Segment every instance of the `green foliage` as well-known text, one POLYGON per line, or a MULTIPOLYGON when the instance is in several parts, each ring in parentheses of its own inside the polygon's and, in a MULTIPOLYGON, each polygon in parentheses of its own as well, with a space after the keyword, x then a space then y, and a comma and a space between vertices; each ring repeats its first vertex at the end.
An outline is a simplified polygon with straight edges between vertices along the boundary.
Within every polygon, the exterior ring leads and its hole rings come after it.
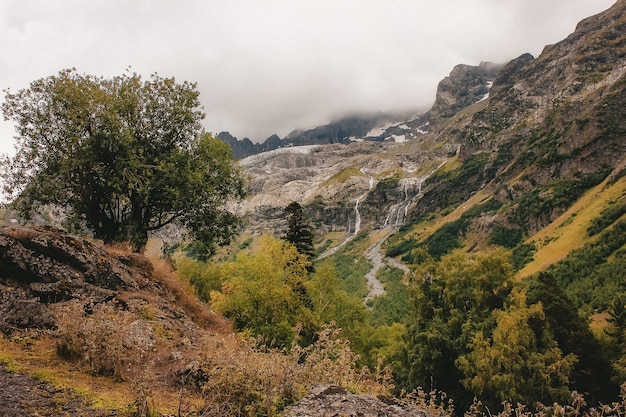
POLYGON ((386 251, 386 256, 391 257, 395 257, 402 254, 410 252, 413 249, 417 248, 420 244, 413 238, 408 238, 410 239, 402 240, 394 245, 389 247, 386 251))
POLYGON ((221 292, 211 292, 212 306, 231 320, 237 330, 250 332, 254 337, 260 337, 268 344, 275 346, 291 346, 297 333, 297 328, 302 328, 302 337, 311 338, 315 330, 310 308, 312 302, 306 289, 307 267, 309 263, 304 255, 300 254, 293 245, 285 245, 282 241, 265 235, 260 241, 258 251, 252 254, 241 253, 235 261, 227 262, 220 266, 222 275, 225 279, 222 284, 221 292))
POLYGON ((578 317, 576 310, 550 275, 544 274, 522 285, 515 281, 507 252, 502 250, 483 255, 454 254, 443 256, 438 263, 423 248, 413 250, 420 263, 415 265, 410 285, 412 308, 401 358, 401 365, 397 370, 398 382, 403 389, 410 390, 420 386, 447 392, 463 410, 470 406, 472 397, 478 397, 492 409, 504 401, 532 404, 536 402, 567 401, 571 386, 585 390, 593 400, 607 401, 606 394, 616 387, 607 385, 610 372, 606 358, 600 358, 602 349, 592 335, 586 322, 578 317))
POLYGON ((543 272, 526 280, 526 285, 529 304, 541 303, 545 316, 545 321, 564 355, 574 354, 578 360, 571 374, 571 386, 582 392, 587 393, 588 399, 596 402, 600 401, 605 403, 613 399, 612 391, 617 387, 610 384, 611 371, 607 357, 603 352, 602 347, 593 335, 586 320, 579 316, 576 308, 550 273, 543 272))
POLYGON ((314 231, 308 218, 305 217, 302 207, 296 202, 292 202, 286 207, 285 212, 287 219, 287 229, 283 237, 286 241, 294 245, 298 251, 312 261, 315 253, 314 244, 314 231))
POLYGON ((626 243, 626 220, 620 220, 604 231, 595 241, 585 244, 582 248, 571 251, 566 258, 548 268, 547 272, 551 273, 577 308, 584 310, 587 315, 595 311, 606 311, 615 295, 626 292, 626 252, 623 248, 626 243), (611 262, 607 261, 612 257, 611 262))
POLYGON ((473 176, 480 174, 484 168, 488 160, 488 155, 485 153, 481 153, 472 156, 465 161, 459 168, 452 171, 442 172, 436 172, 427 179, 425 185, 436 182, 445 182, 448 188, 460 187, 467 178, 473 176))
POLYGON ((385 290, 385 294, 374 298, 367 304, 372 308, 370 323, 375 327, 386 325, 392 325, 395 323, 405 323, 407 319, 411 306, 410 299, 406 286, 403 282, 404 273, 401 269, 385 267, 378 272, 378 279, 383 283, 385 290))
POLYGON ((424 244, 431 256, 438 260, 445 254, 456 248, 462 247, 460 236, 466 229, 469 225, 469 220, 463 217, 455 221, 445 224, 438 229, 430 236, 425 240, 424 244))
MULTIPOLYGON (((459 168, 449 171, 438 170, 426 180, 425 186, 431 189, 426 192, 425 199, 431 198, 437 200, 439 208, 454 206, 461 203, 471 192, 476 190, 485 182, 489 179, 486 168, 490 155, 486 153, 480 153, 467 158, 459 168)), ((418 215, 423 215, 426 213, 415 213, 418 215)))
POLYGON ((601 232, 606 228, 612 224, 622 216, 626 211, 626 203, 622 202, 614 203, 605 209, 601 212, 599 217, 593 219, 591 225, 588 227, 587 232, 589 236, 593 236, 601 232))
POLYGON ((626 381, 626 293, 616 294, 608 308, 609 317, 608 321, 609 325, 605 330, 610 339, 610 346, 614 375, 613 380, 618 383, 622 381, 626 381))
POLYGON ((549 333, 541 303, 528 305, 523 291, 513 291, 505 309, 493 311, 493 317, 497 325, 490 331, 481 330, 475 333, 468 347, 469 351, 459 356, 456 363, 465 376, 463 385, 492 407, 505 401, 516 403, 531 404, 537 402, 567 401, 569 394, 568 384, 570 375, 576 360, 575 354, 564 355, 549 333))
POLYGON ((528 233, 528 225, 532 223, 548 224, 552 215, 555 210, 565 210, 581 197, 587 190, 600 183, 610 173, 610 169, 605 167, 597 172, 588 174, 578 174, 575 179, 564 178, 555 180, 544 186, 536 188, 531 192, 521 197, 515 210, 509 217, 510 222, 519 226, 528 233))
POLYGON ((342 248, 343 249, 319 262, 315 264, 317 267, 330 262, 340 283, 340 288, 355 298, 362 300, 366 297, 368 290, 364 277, 371 268, 371 261, 364 259, 362 255, 366 246, 368 233, 367 231, 362 231, 342 248))
POLYGON ((182 257, 176 261, 176 269, 180 278, 186 280, 194 287, 199 299, 208 303, 212 300, 210 294, 221 289, 222 283, 225 279, 219 266, 213 263, 202 262, 186 257, 182 257))
POLYGON ((521 270, 524 266, 532 261, 537 248, 534 242, 529 243, 520 243, 512 249, 511 256, 511 262, 515 271, 521 270))
POLYGON ((517 246, 521 242, 523 237, 523 233, 521 229, 515 229, 509 228, 502 226, 497 225, 493 229, 491 234, 489 238, 489 243, 495 245, 503 246, 503 247, 511 249, 517 246))
POLYGON ((470 401, 472 395, 464 389, 460 389, 459 383, 464 377, 463 373, 455 364, 455 360, 467 352, 468 346, 478 331, 488 330, 494 327, 493 310, 502 310, 513 285, 513 271, 507 260, 506 251, 497 251, 487 255, 473 255, 455 254, 442 257, 441 261, 436 262, 422 249, 417 249, 422 251, 423 262, 415 267, 415 272, 411 279, 410 286, 413 312, 407 324, 406 350, 403 355, 403 367, 406 373, 398 375, 401 382, 408 391, 420 386, 434 388, 445 391, 458 401, 470 401))
POLYGON ((243 177, 232 161, 230 147, 202 132, 201 120, 205 115, 201 112, 196 85, 186 82, 179 84, 172 78, 163 78, 155 74, 146 81, 134 73, 108 79, 79 74, 74 70, 63 70, 59 74, 32 82, 29 88, 13 93, 7 92, 2 108, 5 118, 17 123, 17 153, 12 159, 4 158, 2 175, 5 185, 5 193, 12 197, 20 196, 14 204, 26 218, 44 205, 55 205, 64 208, 79 223, 84 222, 96 237, 108 243, 129 240, 137 250, 144 246, 149 232, 171 224, 183 226, 197 243, 196 249, 201 255, 211 254, 215 245, 227 242, 238 230, 240 220, 224 208, 225 202, 245 195, 243 177))
POLYGON ((315 318, 315 323, 326 323, 335 322, 343 331, 345 336, 350 340, 357 341, 360 337, 359 332, 366 322, 368 317, 365 307, 359 298, 352 297, 345 290, 341 289, 341 282, 337 275, 333 265, 327 263, 318 267, 310 279, 306 284, 306 288, 312 303, 312 313, 315 318))
MULTIPOLYGON (((490 199, 484 203, 475 205, 464 212, 459 219, 445 224, 438 229, 431 235, 420 245, 412 239, 402 241, 398 244, 391 247, 387 250, 387 256, 397 256, 397 254, 404 253, 416 247, 421 246, 425 247, 430 255, 437 260, 454 249, 462 247, 461 238, 471 224, 471 220, 476 218, 487 212, 492 212, 498 210, 502 205, 500 201, 490 199)), ((401 259, 407 263, 414 263, 418 262, 412 253, 408 253, 401 259)))

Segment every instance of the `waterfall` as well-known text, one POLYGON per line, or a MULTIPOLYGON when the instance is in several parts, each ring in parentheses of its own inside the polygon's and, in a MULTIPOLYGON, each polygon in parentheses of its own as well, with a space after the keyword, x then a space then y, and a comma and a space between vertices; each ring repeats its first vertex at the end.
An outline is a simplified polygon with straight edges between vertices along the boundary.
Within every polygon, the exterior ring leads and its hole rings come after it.
POLYGON ((369 189, 364 193, 357 198, 354 209, 355 213, 355 225, 354 229, 353 236, 355 236, 359 233, 361 226, 361 218, 360 213, 358 208, 361 200, 366 197, 374 186, 375 181, 374 177, 370 175, 365 171, 365 167, 361 167, 360 170, 365 176, 369 177, 369 189))
POLYGON ((366 197, 374 186, 375 185, 375 181, 374 177, 370 175, 365 171, 365 167, 361 167, 359 171, 369 178, 369 187, 367 191, 366 191, 357 198, 354 209, 355 217, 354 230, 350 233, 351 228, 350 219, 348 219, 347 235, 343 241, 338 245, 330 249, 318 257, 319 260, 334 253, 342 247, 347 243, 359 233, 361 228, 361 216, 359 210, 359 205, 362 199, 366 197))

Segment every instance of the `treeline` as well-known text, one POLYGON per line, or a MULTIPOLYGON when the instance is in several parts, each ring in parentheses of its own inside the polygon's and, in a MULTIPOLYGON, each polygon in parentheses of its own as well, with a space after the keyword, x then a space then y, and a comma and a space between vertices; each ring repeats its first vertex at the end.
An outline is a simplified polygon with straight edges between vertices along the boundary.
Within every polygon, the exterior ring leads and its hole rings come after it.
POLYGON ((386 269, 386 280, 394 290, 391 296, 377 297, 369 307, 362 302, 367 292, 363 277, 370 267, 369 263, 361 260, 363 235, 349 243, 341 253, 315 264, 313 272, 306 256, 298 252, 295 246, 283 240, 268 236, 261 237, 257 243, 254 251, 242 251, 233 258, 217 262, 202 262, 185 256, 177 260, 176 265, 180 277, 188 281, 195 287, 200 298, 210 304, 214 309, 230 319, 237 330, 263 341, 268 347, 289 348, 297 344, 304 347, 314 342, 316 335, 327 324, 333 322, 342 330, 342 336, 350 340, 352 349, 360 355, 359 365, 374 368, 379 366, 378 358, 398 355, 409 301, 406 291, 401 292, 398 287, 402 278, 396 270, 386 269))
POLYGON ((522 282, 515 281, 506 251, 499 250, 485 255, 452 254, 444 256, 439 263, 423 252, 410 284, 413 303, 413 311, 407 327, 406 344, 397 381, 409 390, 418 386, 446 391, 462 409, 467 409, 475 396, 493 409, 504 401, 517 402, 531 406, 538 402, 549 404, 554 402, 567 403, 572 389, 584 393, 589 401, 606 403, 617 396, 624 376, 621 369, 625 356, 623 313, 609 309, 606 331, 599 339, 591 332, 587 320, 582 317, 550 272, 542 273, 522 282))
MULTIPOLYGON (((485 254, 439 253, 426 244, 409 247, 404 258, 411 270, 408 281, 400 270, 388 266, 378 273, 387 293, 364 305, 363 300, 367 292, 363 277, 371 265, 361 257, 369 242, 366 232, 361 233, 341 250, 310 267, 310 259, 285 240, 264 236, 258 241, 253 251, 247 248, 235 257, 215 263, 205 263, 183 258, 177 264, 180 275, 194 284, 202 298, 231 320, 237 330, 262 339, 269 345, 280 347, 311 344, 324 324, 335 321, 360 357, 358 364, 375 368, 383 356, 393 369, 397 394, 419 389, 443 391, 456 402, 456 410, 468 410, 475 397, 492 410, 498 409, 503 402, 523 403, 533 410, 536 404, 569 403, 573 389, 584 395, 589 404, 608 403, 617 399, 620 384, 626 381, 626 305, 625 250, 626 222, 612 211, 603 212, 593 225, 603 224, 595 240, 544 272, 521 281, 516 280, 510 251, 502 247, 485 254)), ((460 219, 462 224, 472 217, 497 209, 497 204, 489 203, 475 208, 460 219)), ((506 246, 520 247, 519 235, 506 246)), ((507 234, 502 231, 492 235, 495 241, 507 234)))

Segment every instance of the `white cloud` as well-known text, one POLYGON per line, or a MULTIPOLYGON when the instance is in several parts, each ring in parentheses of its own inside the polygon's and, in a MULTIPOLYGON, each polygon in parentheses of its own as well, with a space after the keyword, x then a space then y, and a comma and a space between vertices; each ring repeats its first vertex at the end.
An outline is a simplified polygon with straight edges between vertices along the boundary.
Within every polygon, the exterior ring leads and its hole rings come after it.
MULTIPOLYGON (((503 62, 527 52, 538 55, 545 44, 554 43, 573 31, 578 20, 608 8, 613 0, 448 0, 436 2, 428 0, 270 0, 261 2, 253 0, 135 0, 131 2, 123 0, 3 0, 0 6, 0 39, 4 40, 0 64, 0 88, 16 90, 27 87, 30 81, 56 73, 63 68, 76 67, 80 72, 108 76, 120 74, 129 66, 146 76, 154 72, 198 83, 206 113, 206 128, 213 133, 228 129, 233 135, 261 141, 274 132, 284 136, 292 129, 309 127, 327 122, 336 115, 354 111, 381 110, 424 106, 432 103, 437 83, 458 63, 477 64, 482 60, 503 62)), ((0 154, 11 150, 12 126, 6 122, 0 126, 0 154)))

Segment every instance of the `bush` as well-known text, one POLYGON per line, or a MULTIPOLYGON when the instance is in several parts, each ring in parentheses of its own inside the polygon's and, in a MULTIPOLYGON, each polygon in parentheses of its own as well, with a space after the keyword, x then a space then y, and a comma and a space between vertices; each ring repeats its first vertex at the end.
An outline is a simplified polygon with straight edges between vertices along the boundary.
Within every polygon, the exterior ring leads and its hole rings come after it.
POLYGON ((601 213, 599 217, 593 219, 591 224, 587 230, 588 236, 593 236, 601 232, 606 228, 612 224, 622 216, 626 211, 626 203, 617 203, 619 204, 614 204, 604 209, 601 213))
POLYGON ((512 250, 511 261, 515 271, 521 270, 526 264, 530 263, 533 259, 534 254, 537 250, 536 244, 532 243, 520 243, 512 250))
POLYGON ((154 347, 149 333, 144 337, 137 336, 136 331, 138 321, 130 313, 117 310, 113 307, 105 304, 96 306, 91 315, 84 316, 84 308, 75 303, 66 307, 61 315, 57 334, 58 338, 56 349, 59 356, 66 359, 77 360, 94 375, 113 377, 121 381, 137 381, 145 369, 151 366, 149 351, 154 347))
POLYGON ((513 229, 501 226, 495 226, 489 238, 489 243, 511 249, 518 245, 522 241, 523 233, 521 229, 513 229))
POLYGON ((305 348, 296 346, 288 351, 268 348, 254 340, 244 342, 233 339, 221 340, 219 348, 206 350, 207 356, 200 368, 195 370, 196 374, 201 371, 203 382, 201 388, 205 398, 204 415, 221 416, 233 415, 248 416, 275 416, 286 407, 306 395, 314 385, 325 384, 337 385, 348 388, 356 392, 387 395, 393 387, 389 368, 379 368, 372 373, 368 368, 356 369, 357 356, 351 349, 347 340, 340 337, 341 330, 332 323, 323 327, 319 334, 316 342, 305 348))

